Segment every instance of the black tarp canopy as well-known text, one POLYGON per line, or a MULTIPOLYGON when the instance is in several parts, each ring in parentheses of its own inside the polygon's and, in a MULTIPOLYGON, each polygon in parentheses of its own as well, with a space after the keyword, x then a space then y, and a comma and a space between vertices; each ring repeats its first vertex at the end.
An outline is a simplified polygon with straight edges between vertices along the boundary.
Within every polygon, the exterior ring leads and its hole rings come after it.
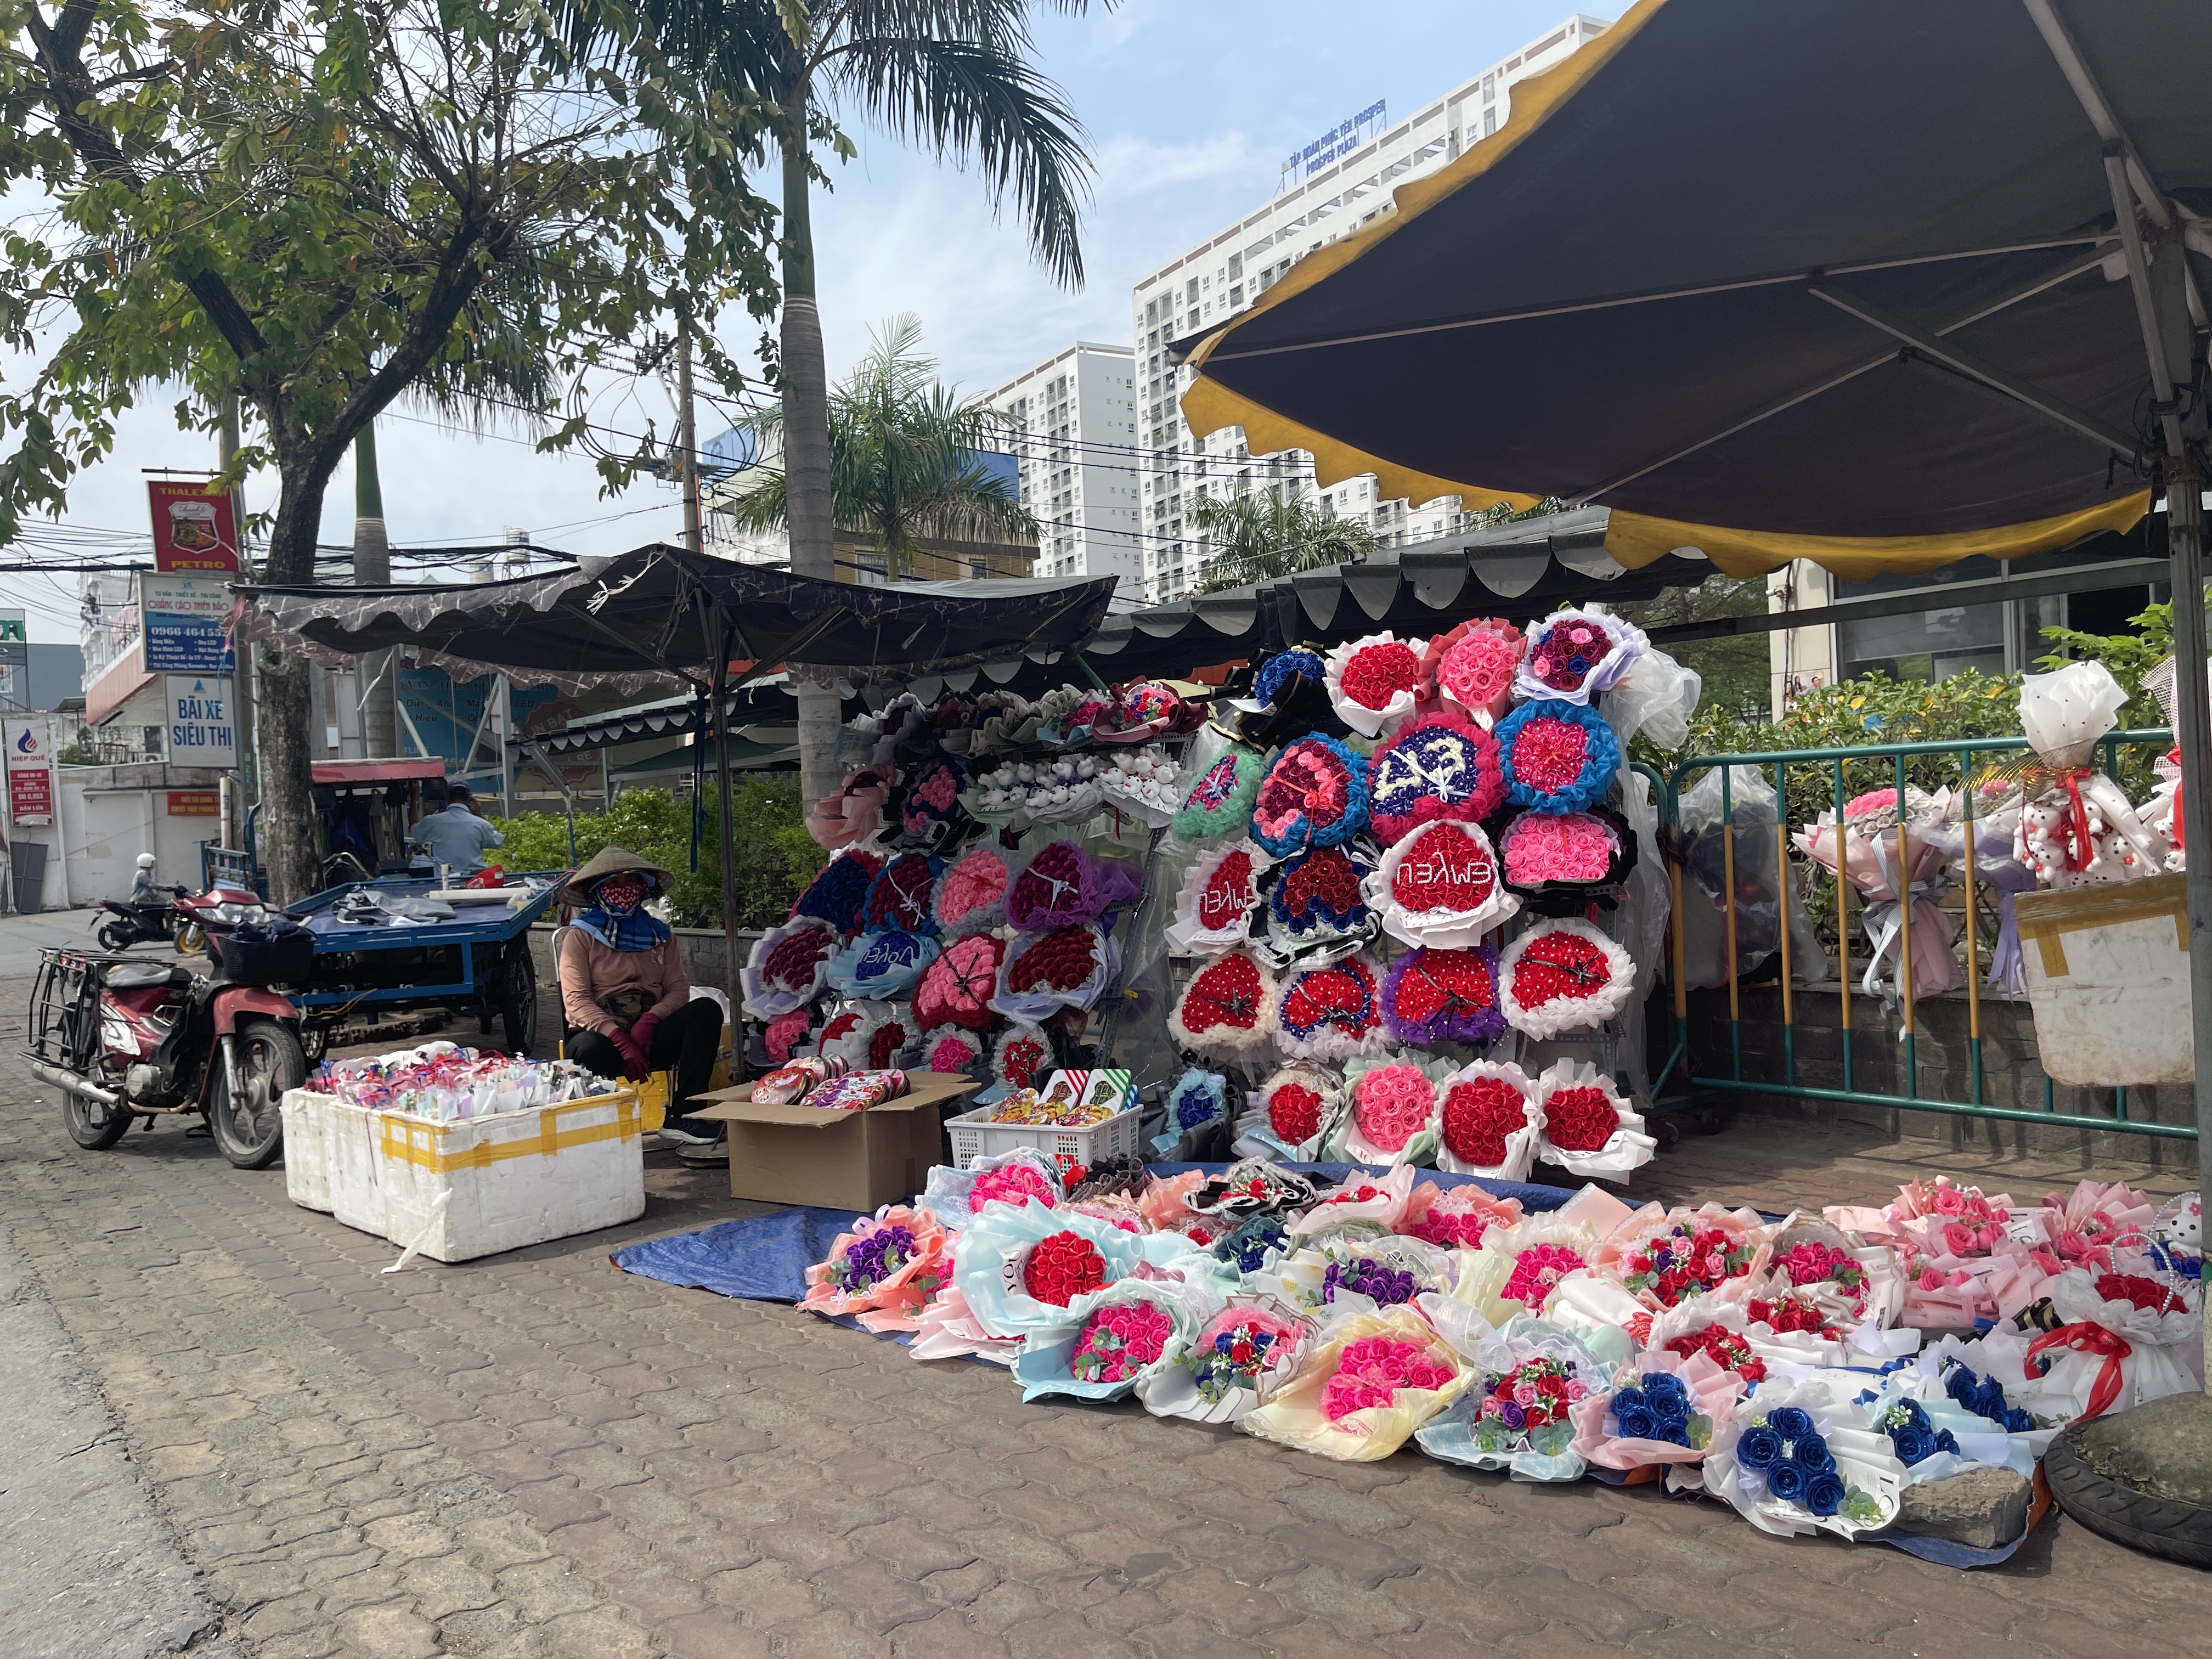
POLYGON ((1508 125, 1435 173, 1396 188, 1394 214, 1302 259, 1249 312, 1195 344, 1201 376, 1182 403, 1194 430, 1243 426, 1251 451, 1312 450, 1324 482, 1376 470, 1386 495, 1522 500, 1547 495, 1614 508, 1606 544, 1627 566, 1692 544, 1736 575, 1808 556, 1846 577, 2040 551, 2133 523, 2148 507, 2154 394, 2103 152, 2116 149, 2160 236, 2188 248, 2197 324, 2212 268, 2212 4, 2181 0, 2066 4, 2081 76, 2051 45, 2045 0, 1870 0, 1776 6, 1768 0, 1647 0, 1555 70, 1515 84, 1508 125), (2103 116, 2087 113, 2078 79, 2101 92, 2103 116))
POLYGON ((866 586, 810 579, 656 544, 550 574, 480 584, 362 588, 240 586, 239 632, 337 666, 388 647, 414 647, 421 662, 468 678, 496 672, 524 684, 552 684, 572 694, 602 684, 629 691, 710 684, 725 652, 762 668, 786 663, 796 672, 857 685, 1019 657, 1025 652, 1074 650, 1092 638, 1105 614, 1114 580, 1056 581, 1014 579, 866 586))

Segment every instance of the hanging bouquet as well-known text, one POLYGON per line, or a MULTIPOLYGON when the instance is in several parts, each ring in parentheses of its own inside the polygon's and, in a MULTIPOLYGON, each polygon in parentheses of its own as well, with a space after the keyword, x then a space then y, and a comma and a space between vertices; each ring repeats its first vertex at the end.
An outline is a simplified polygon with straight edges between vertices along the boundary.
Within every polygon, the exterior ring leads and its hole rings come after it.
POLYGON ((1364 884, 1368 899, 1389 933, 1411 945, 1462 950, 1480 945, 1483 936, 1519 912, 1520 901, 1503 887, 1494 852, 1485 831, 1477 824, 1444 819, 1415 830, 1388 848, 1364 884))
POLYGON ((1375 867, 1370 855, 1341 845, 1312 848, 1284 862, 1268 890, 1266 916, 1268 951, 1285 964, 1295 959, 1320 963, 1335 960, 1373 937, 1379 925, 1364 889, 1375 867))
POLYGON ((1096 1401, 1121 1398, 1134 1390, 1142 1380, 1175 1364, 1189 1346, 1199 1324, 1180 1286, 1128 1279, 1082 1297, 1071 1311, 1078 1316, 1073 1325, 1030 1333, 1012 1369, 1022 1386, 1024 1402, 1055 1394, 1096 1401))
MULTIPOLYGON (((1954 926, 1936 903, 1948 883, 1947 854, 1929 824, 1905 827, 1902 855, 1898 827, 1856 829, 1847 821, 1839 834, 1832 812, 1826 812, 1793 836, 1794 843, 1813 860, 1846 880, 1863 896, 1861 922, 1871 949, 1860 990, 1890 1005, 1899 1001, 1904 932, 1899 894, 1911 895, 1911 985, 1916 996, 1957 988, 1962 973, 1953 953, 1954 926), (1890 977, 1883 980, 1885 963, 1890 964, 1890 977)), ((1847 817, 1868 798, 1845 805, 1847 817)), ((1894 791, 1876 793, 1887 798, 1894 812, 1894 791)))
POLYGON ((1437 1167, 1455 1173, 1511 1181, 1526 1180, 1543 1130, 1534 1085, 1516 1065, 1476 1060, 1454 1073, 1441 1084, 1437 1167))
POLYGON ((1543 1162, 1558 1165, 1579 1176, 1622 1176, 1651 1160, 1657 1144, 1611 1078, 1587 1062, 1562 1058, 1535 1079, 1534 1089, 1541 1128, 1536 1152, 1543 1162))
POLYGON ((1368 810, 1367 759, 1346 744, 1316 733, 1286 744, 1268 768, 1255 799, 1250 821, 1252 839, 1279 860, 1316 846, 1341 845, 1366 825, 1368 810))
POLYGON ((1424 653, 1425 687, 1419 702, 1424 712, 1434 706, 1455 710, 1485 729, 1493 726, 1511 708, 1514 686, 1526 642, 1514 624, 1499 618, 1470 620, 1432 638, 1424 653))
POLYGON ((1398 1042, 1426 1048, 1445 1042, 1459 1042, 1478 1048, 1486 1047, 1508 1029, 1498 1000, 1499 955, 1491 945, 1480 945, 1464 948, 1420 946, 1400 955, 1387 970, 1382 988, 1382 1009, 1385 1030, 1398 1042))
POLYGON ((1502 805, 1506 793, 1497 741, 1489 731, 1457 714, 1441 711, 1423 715, 1401 726, 1376 750, 1370 768, 1370 818, 1378 838, 1386 844, 1400 839, 1424 823, 1444 818, 1480 822, 1502 805))
POLYGON ((1293 972, 1284 980, 1278 1011, 1278 1048, 1291 1055, 1314 1060, 1336 1060, 1383 1052, 1389 1042, 1381 1016, 1379 977, 1374 963, 1363 955, 1353 955, 1335 962, 1293 972))
POLYGON ((1350 1060, 1344 1069, 1350 1104, 1329 1148, 1332 1159, 1389 1166, 1427 1163, 1432 1158, 1437 1143, 1436 1116, 1437 1080, 1450 1071, 1449 1061, 1385 1054, 1350 1060))
POLYGON ((1587 706, 1595 696, 1617 685, 1648 647, 1648 640, 1638 628, 1598 606, 1562 608, 1530 629, 1513 689, 1516 696, 1525 700, 1553 699, 1587 706))
POLYGON ((1273 1298, 1237 1297, 1203 1324, 1174 1365, 1163 1367, 1139 1380, 1135 1390, 1137 1397, 1153 1415, 1181 1417, 1200 1422, 1233 1424, 1265 1401, 1297 1370, 1311 1345, 1312 1323, 1273 1298))
POLYGON ((2020 775, 2026 797, 2016 832, 2017 854, 2045 888, 2063 888, 2161 873, 2170 845, 2142 823, 2120 787, 2094 768, 2096 744, 2115 726, 2128 696, 2103 662, 2071 662, 2050 673, 2023 676, 2019 708, 2021 729, 2039 758, 2020 775))
POLYGON ((839 947, 840 937, 836 925, 817 917, 802 916, 768 930, 751 949, 741 976, 744 1010, 757 1019, 770 1020, 805 1007, 818 995, 825 984, 829 963, 839 947))
POLYGON ((902 930, 860 934, 842 945, 826 964, 825 977, 830 988, 842 996, 886 1001, 906 996, 938 958, 940 951, 936 940, 902 930))
POLYGON ((1269 1074, 1249 1097, 1250 1109, 1237 1124, 1240 1152, 1248 1156, 1278 1156, 1294 1163, 1316 1160, 1344 1106, 1344 1094, 1340 1081, 1334 1071, 1312 1061, 1293 1061, 1269 1074))
POLYGON ((889 1205, 872 1217, 857 1218, 851 1231, 839 1235, 826 1260, 806 1268, 807 1291, 800 1307, 830 1316, 858 1316, 871 1330, 913 1330, 920 1310, 951 1279, 951 1237, 930 1211, 889 1205))
POLYGON ((1468 1375, 1444 1341, 1417 1310, 1401 1306, 1351 1315, 1335 1324, 1294 1376, 1277 1389, 1267 1403, 1244 1414, 1239 1425, 1247 1433, 1343 1461, 1375 1461, 1388 1456, 1468 1386, 1468 1375))
POLYGON ((1165 927, 1164 935, 1170 954, 1179 957, 1214 955, 1245 944, 1249 917, 1261 901, 1260 877, 1273 866, 1273 860, 1248 838, 1231 842, 1200 856, 1188 869, 1177 896, 1175 920, 1165 927))
POLYGON ((1568 702, 1548 700, 1524 703, 1498 726, 1501 769, 1512 805, 1546 813, 1562 814, 1585 811, 1601 802, 1613 787, 1621 767, 1620 748, 1610 726, 1595 710, 1568 702))
POLYGON ((1202 765, 1171 822, 1174 834, 1185 842, 1200 842, 1243 833, 1249 829, 1261 787, 1268 770, 1268 757, 1261 751, 1242 745, 1231 745, 1202 765))
POLYGON ((872 884, 884 867, 884 860, 878 854, 850 849, 833 856, 794 902, 791 921, 811 917, 826 921, 842 936, 859 931, 862 910, 872 884))
POLYGON ((1056 928, 1042 933, 1017 935, 1006 946, 991 1008, 1017 1021, 1042 1022, 1063 1009, 1088 1010, 1095 1005, 1118 969, 1121 957, 1119 942, 1094 922, 1056 928))
POLYGON ((1406 1235, 1444 1249, 1476 1249, 1491 1226, 1514 1226, 1523 1216, 1518 1199, 1496 1199, 1473 1182, 1446 1188, 1430 1180, 1413 1188, 1398 1230, 1406 1235))
POLYGON ((1413 643, 1399 640, 1388 630, 1336 646, 1325 659, 1324 680, 1330 700, 1340 719, 1364 737, 1373 738, 1411 716, 1423 678, 1421 656, 1413 643))
POLYGON ((1570 1031, 1598 1028, 1624 1007, 1633 991, 1637 969, 1626 950, 1591 923, 1575 918, 1552 918, 1528 928, 1508 945, 1500 960, 1500 1006, 1508 1024, 1542 1042, 1570 1031))
POLYGON ((1274 978, 1253 954, 1237 950, 1206 963, 1188 981, 1170 1013, 1169 1030, 1179 1046, 1191 1053, 1232 1060, 1265 1051, 1273 1044, 1279 991, 1274 978))
POLYGON ((997 846, 987 843, 970 849, 949 866, 939 884, 933 901, 933 914, 942 936, 948 940, 993 933, 1004 924, 1006 895, 1013 876, 1008 858, 997 846))

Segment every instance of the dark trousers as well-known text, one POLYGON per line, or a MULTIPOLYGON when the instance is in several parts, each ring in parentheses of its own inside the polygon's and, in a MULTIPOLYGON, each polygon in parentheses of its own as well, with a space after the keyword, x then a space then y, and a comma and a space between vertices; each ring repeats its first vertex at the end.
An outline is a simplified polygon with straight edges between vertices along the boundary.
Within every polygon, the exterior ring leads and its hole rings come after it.
MULTIPOLYGON (((719 1132, 719 1123, 691 1121, 690 1115, 697 1097, 708 1088, 724 1024, 720 1005, 711 998, 698 996, 661 1021, 654 1031, 647 1058, 654 1070, 675 1066, 676 1091, 667 1111, 668 1121, 678 1127, 707 1135, 719 1132)), ((569 1028, 567 1036, 567 1056, 602 1076, 617 1079, 623 1077, 623 1061, 620 1050, 605 1035, 569 1028)))

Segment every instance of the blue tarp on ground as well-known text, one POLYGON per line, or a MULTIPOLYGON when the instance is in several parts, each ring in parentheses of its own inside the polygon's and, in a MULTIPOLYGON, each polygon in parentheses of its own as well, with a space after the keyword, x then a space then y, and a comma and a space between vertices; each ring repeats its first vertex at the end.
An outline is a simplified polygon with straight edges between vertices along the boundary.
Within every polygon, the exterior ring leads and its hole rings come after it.
MULTIPOLYGON (((765 1216, 738 1218, 706 1229, 628 1246, 612 1255, 612 1263, 621 1270, 687 1288, 701 1288, 733 1297, 796 1303, 805 1297, 806 1267, 826 1259, 836 1238, 854 1220, 851 1212, 793 1206, 765 1216)), ((1518 1199, 1528 1213, 1557 1209, 1573 1196, 1573 1189, 1462 1176, 1438 1170, 1423 1170, 1422 1176, 1446 1188, 1473 1183, 1498 1197, 1518 1199)), ((1382 1170, 1347 1164, 1316 1164, 1294 1166, 1337 1182, 1355 1168, 1379 1176, 1382 1170)), ((1164 1164, 1147 1166, 1158 1175, 1170 1176, 1196 1169, 1220 1174, 1226 1164, 1164 1164)))

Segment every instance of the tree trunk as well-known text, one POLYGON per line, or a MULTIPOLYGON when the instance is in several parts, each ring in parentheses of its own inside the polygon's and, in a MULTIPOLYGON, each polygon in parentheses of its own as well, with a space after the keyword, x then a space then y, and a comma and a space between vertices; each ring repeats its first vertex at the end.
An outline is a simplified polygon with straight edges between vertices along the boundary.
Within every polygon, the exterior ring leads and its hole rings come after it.
MULTIPOLYGON (((353 581, 356 586, 381 586, 390 584, 389 545, 383 514, 374 420, 361 431, 354 444, 356 514, 353 547, 353 581)), ((362 702, 361 713, 364 757, 382 759, 399 757, 397 726, 398 653, 389 650, 364 656, 358 670, 362 702)))
MULTIPOLYGON (((260 720, 264 813, 259 841, 274 901, 285 905, 311 895, 320 886, 320 841, 313 800, 311 767, 312 664, 302 657, 267 649, 262 657, 260 720)), ((337 456, 280 461, 280 498, 269 545, 264 579, 272 585, 312 585, 314 581, 314 557, 325 493, 337 456)))
MULTIPOLYGON (((826 365, 817 301, 809 193, 808 156, 801 139, 784 144, 781 241, 783 295, 781 336, 786 514, 793 574, 835 580, 834 523, 828 424, 826 365)), ((811 807, 842 781, 833 755, 842 711, 835 689, 800 684, 797 699, 803 800, 811 807)), ((804 132, 809 91, 802 80, 787 90, 787 101, 794 131, 804 132)))

